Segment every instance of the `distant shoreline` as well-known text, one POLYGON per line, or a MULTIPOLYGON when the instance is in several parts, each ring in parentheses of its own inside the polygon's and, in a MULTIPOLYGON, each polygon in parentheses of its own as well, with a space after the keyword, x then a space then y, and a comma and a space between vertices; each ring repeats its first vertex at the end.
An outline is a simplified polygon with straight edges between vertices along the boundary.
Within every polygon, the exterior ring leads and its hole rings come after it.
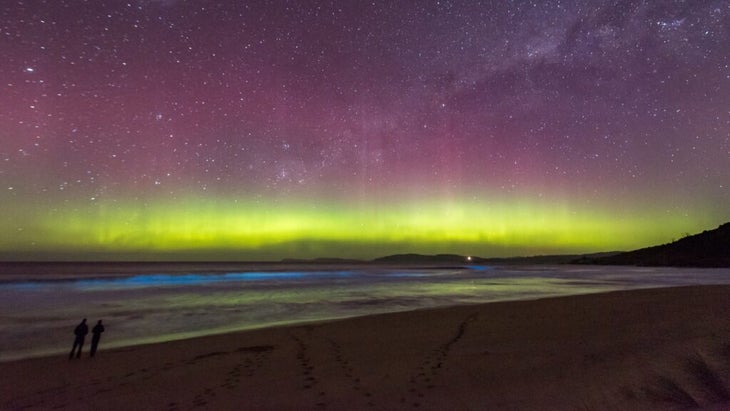
POLYGON ((121 275, 154 273, 162 271, 170 273, 181 273, 222 272, 256 270, 269 271, 286 270, 294 267, 309 270, 323 270, 357 268, 365 268, 441 269, 448 268, 459 269, 477 265, 543 265, 566 264, 580 258, 594 258, 615 253, 607 253, 579 255, 551 255, 524 257, 488 258, 450 254, 427 255, 415 254, 398 254, 381 257, 370 260, 362 260, 331 258, 299 259, 285 259, 277 261, 103 261, 0 261, 0 279, 21 275, 47 276, 53 274, 78 274, 121 275))

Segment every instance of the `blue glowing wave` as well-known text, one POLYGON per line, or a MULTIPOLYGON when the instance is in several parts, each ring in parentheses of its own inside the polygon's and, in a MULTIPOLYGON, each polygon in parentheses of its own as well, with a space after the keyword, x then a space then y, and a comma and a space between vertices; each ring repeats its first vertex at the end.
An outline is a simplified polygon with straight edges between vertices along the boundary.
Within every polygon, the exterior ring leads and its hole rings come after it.
POLYGON ((28 290, 62 286, 81 289, 94 289, 107 288, 111 289, 180 286, 202 285, 231 282, 258 282, 303 280, 350 277, 354 274, 349 271, 325 271, 317 272, 295 271, 280 271, 278 272, 245 272, 214 274, 144 274, 125 277, 99 278, 64 280, 21 282, 6 283, 2 286, 19 290, 23 289, 28 290))

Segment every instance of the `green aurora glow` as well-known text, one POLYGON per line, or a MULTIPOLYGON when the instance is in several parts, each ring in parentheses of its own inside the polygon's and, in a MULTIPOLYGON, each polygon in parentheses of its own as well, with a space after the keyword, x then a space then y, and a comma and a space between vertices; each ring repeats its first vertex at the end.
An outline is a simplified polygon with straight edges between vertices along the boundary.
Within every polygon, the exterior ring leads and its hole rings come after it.
POLYGON ((657 215, 650 209, 616 218, 616 210, 576 209, 563 204, 521 201, 505 202, 454 201, 412 202, 389 207, 387 211, 371 207, 331 203, 324 205, 312 202, 269 202, 211 201, 190 199, 183 201, 156 201, 143 206, 131 202, 123 206, 118 203, 70 206, 52 210, 16 207, 15 219, 3 221, 0 229, 5 234, 0 241, 0 249, 19 255, 33 253, 51 258, 76 259, 100 258, 201 260, 210 259, 231 260, 328 257, 370 258, 386 254, 413 252, 428 253, 455 253, 464 255, 499 256, 556 253, 576 253, 636 248, 669 241, 686 232, 695 232, 711 223, 670 213, 657 215), (23 221, 24 230, 14 229, 23 221))
POLYGON ((491 257, 629 250, 664 243, 730 222, 730 2, 476 1, 307 2, 142 0, 126 2, 52 0, 47 2, 9 2, 1 8, 3 33, 0 96, 0 260, 268 260, 327 257, 363 259, 398 253, 450 253, 491 257))

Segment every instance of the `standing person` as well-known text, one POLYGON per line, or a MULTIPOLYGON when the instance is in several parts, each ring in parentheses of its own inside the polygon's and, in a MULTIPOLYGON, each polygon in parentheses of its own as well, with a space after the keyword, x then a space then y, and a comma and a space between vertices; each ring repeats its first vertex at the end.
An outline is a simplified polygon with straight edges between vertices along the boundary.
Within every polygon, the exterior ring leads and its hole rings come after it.
POLYGON ((93 327, 92 332, 92 336, 90 354, 93 358, 97 349, 101 334, 104 332, 104 327, 102 324, 102 320, 98 320, 97 324, 93 327))
POLYGON ((74 329, 75 339, 73 344, 72 349, 69 355, 69 359, 72 359, 78 346, 78 350, 76 353, 76 358, 80 358, 81 353, 84 342, 85 337, 88 332, 88 327, 86 324, 87 319, 85 317, 78 326, 74 329))

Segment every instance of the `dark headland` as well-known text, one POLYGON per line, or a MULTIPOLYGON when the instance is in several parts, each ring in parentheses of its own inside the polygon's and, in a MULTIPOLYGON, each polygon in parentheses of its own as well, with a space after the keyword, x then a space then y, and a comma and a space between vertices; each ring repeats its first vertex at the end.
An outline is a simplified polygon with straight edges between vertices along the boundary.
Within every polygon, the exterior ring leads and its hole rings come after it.
POLYGON ((574 261, 575 263, 613 265, 661 266, 690 267, 730 267, 730 223, 726 223, 713 230, 707 230, 695 235, 688 235, 681 239, 670 243, 597 258, 588 256, 584 256, 574 261))

